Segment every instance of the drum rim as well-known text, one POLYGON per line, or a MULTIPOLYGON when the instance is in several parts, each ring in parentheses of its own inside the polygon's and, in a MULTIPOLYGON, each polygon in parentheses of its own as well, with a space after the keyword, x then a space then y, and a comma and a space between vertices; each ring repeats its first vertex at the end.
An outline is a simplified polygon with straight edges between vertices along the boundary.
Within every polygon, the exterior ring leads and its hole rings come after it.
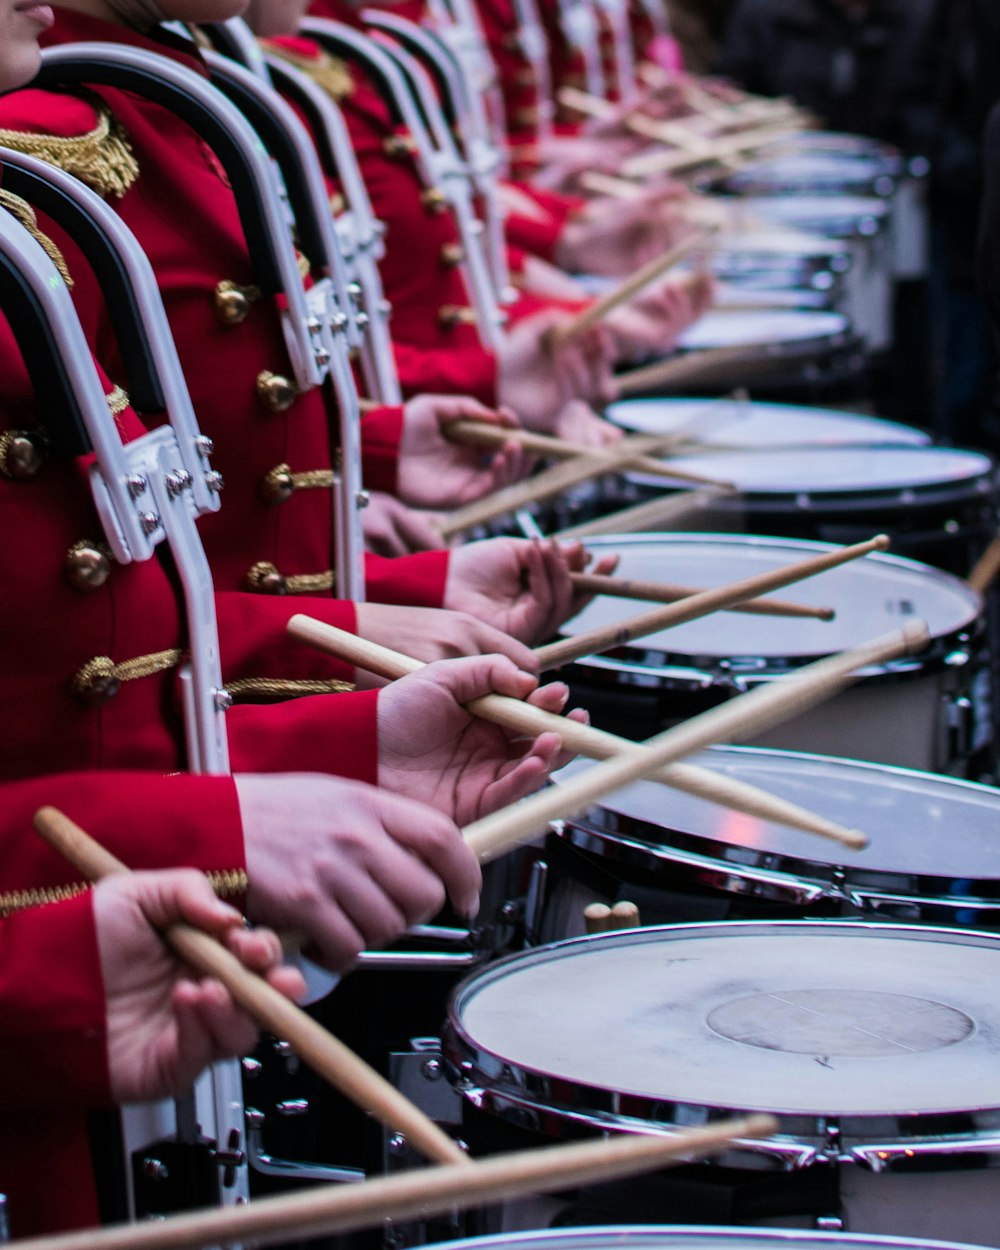
MULTIPOLYGON (((922 435, 924 432, 903 422, 842 409, 833 409, 766 400, 737 400, 732 403, 752 409, 783 410, 778 416, 789 416, 796 413, 814 413, 821 417, 846 418, 862 423, 869 423, 874 426, 893 430, 914 430, 922 435)), ((708 409, 712 403, 696 396, 638 396, 612 401, 604 410, 605 418, 620 428, 644 434, 650 432, 626 425, 616 420, 613 414, 615 410, 636 406, 646 407, 656 405, 678 406, 696 404, 708 409)), ((879 446, 894 447, 898 445, 889 443, 845 443, 834 446, 857 447, 879 446)), ((906 443, 899 446, 912 447, 931 446, 930 435, 927 435, 928 443, 906 443)), ((704 446, 730 448, 729 444, 707 441, 704 446)), ((732 445, 732 451, 744 450, 738 445, 732 445)), ((775 444, 775 450, 780 450, 780 444, 775 444)))
MULTIPOLYGON (((805 515, 863 507, 873 512, 912 508, 916 503, 930 506, 962 502, 996 493, 1000 471, 1000 463, 985 453, 961 448, 942 448, 931 444, 923 446, 870 444, 857 446, 843 445, 843 450, 910 455, 954 453, 986 461, 980 471, 955 479, 891 485, 869 485, 858 482, 851 486, 821 487, 794 490, 738 485, 732 499, 723 497, 713 501, 712 507, 727 511, 771 510, 805 515)), ((626 481, 641 490, 662 493, 669 490, 663 478, 628 470, 624 475, 626 481)), ((708 456, 755 456, 780 454, 780 448, 735 448, 731 450, 704 453, 708 456)), ((799 455, 834 455, 838 449, 818 446, 797 449, 799 455)), ((697 454, 687 458, 698 460, 697 454)))
MULTIPOLYGON (((762 667, 733 668, 732 657, 704 657, 661 651, 650 646, 646 638, 609 650, 605 655, 585 657, 573 662, 575 666, 638 678, 647 689, 652 681, 661 687, 669 685, 694 686, 704 689, 719 684, 740 692, 832 653, 822 652, 794 657, 738 657, 744 661, 760 659, 762 667)), ((865 561, 900 566, 930 575, 932 580, 950 582, 963 587, 977 602, 979 608, 957 629, 932 637, 929 647, 918 656, 904 658, 862 670, 857 684, 905 680, 915 673, 933 673, 945 667, 947 657, 960 645, 969 647, 970 640, 985 629, 983 598, 954 575, 926 564, 887 552, 873 552, 866 556, 865 561)), ((588 549, 613 545, 618 551, 626 546, 669 545, 684 543, 720 545, 729 542, 741 547, 774 545, 787 548, 803 557, 837 550, 839 545, 808 539, 783 538, 779 536, 687 532, 681 533, 644 533, 595 536, 584 541, 588 549)), ((560 631, 559 637, 571 636, 560 631)))
MULTIPOLYGON (((617 1239, 628 1242, 632 1237, 657 1241, 667 1250, 673 1245, 682 1246, 684 1237, 703 1242, 718 1239, 737 1250, 745 1239, 765 1250, 770 1245, 779 1250, 789 1245, 804 1244, 830 1250, 839 1245, 859 1250, 864 1247, 906 1250, 983 1250, 983 1248, 960 1243, 892 1236, 888 1234, 832 1232, 809 1229, 765 1228, 748 1226, 667 1224, 602 1225, 536 1229, 464 1238, 426 1245, 423 1250, 525 1250, 535 1246, 573 1246, 578 1243, 587 1250, 595 1243, 617 1239)), ((626 1244, 618 1250, 629 1250, 626 1244)))
MULTIPOLYGON (((707 344, 689 346, 679 339, 674 352, 679 357, 719 347, 731 348, 735 351, 746 351, 779 361, 810 357, 838 350, 853 342, 857 338, 848 315, 835 309, 812 310, 807 309, 779 309, 779 316, 792 316, 813 320, 821 318, 830 323, 827 330, 807 336, 788 340, 707 344), (833 329, 835 319, 839 324, 839 328, 833 329)), ((725 307, 714 310, 733 319, 740 316, 758 319, 774 310, 758 309, 726 312, 725 307)))
MULTIPOLYGON (((609 861, 654 872, 657 865, 667 863, 674 874, 687 864, 697 873, 699 882, 731 895, 736 892, 708 879, 713 870, 721 877, 748 878, 754 883, 753 899, 805 905, 823 900, 877 913, 879 903, 929 910, 978 913, 985 921, 1000 919, 1000 870, 995 878, 974 878, 928 874, 917 877, 913 872, 845 864, 767 848, 753 848, 720 840, 719 835, 680 830, 613 810, 614 828, 604 824, 600 814, 612 810, 597 802, 580 815, 562 821, 554 834, 574 847, 609 861), (959 880, 977 892, 959 895, 953 888, 959 880), (654 841, 644 831, 658 829, 661 838, 654 841)), ((969 791, 994 796, 1000 813, 1000 793, 994 787, 921 770, 815 753, 728 744, 709 751, 753 758, 800 761, 882 776, 931 778, 940 791, 969 791)))
MULTIPOLYGON (((554 1072, 546 1071, 492 1052, 470 1034, 461 1018, 462 1005, 474 990, 503 977, 514 964, 529 965, 582 947, 656 942, 663 934, 690 937, 826 930, 835 936, 914 940, 1000 949, 1000 935, 956 928, 861 921, 803 919, 705 922, 654 926, 566 939, 509 955, 464 978, 450 994, 442 1040, 442 1055, 447 1078, 466 1101, 484 1112, 521 1125, 530 1117, 534 1130, 550 1137, 573 1137, 594 1132, 663 1131, 757 1113, 761 1106, 683 1101, 680 1095, 626 1093, 554 1072), (560 1102, 546 1096, 553 1082, 559 1086, 560 1102), (628 1114, 622 1113, 621 1100, 627 1100, 628 1114)), ((818 1162, 860 1163, 879 1171, 913 1154, 966 1155, 969 1165, 987 1167, 1000 1146, 1000 1104, 920 1113, 920 1134, 913 1133, 912 1113, 887 1111, 838 1113, 768 1110, 779 1122, 778 1132, 770 1139, 740 1141, 713 1162, 747 1167, 747 1155, 761 1164, 800 1169, 818 1162), (956 1115, 971 1122, 965 1133, 953 1132, 956 1115)))

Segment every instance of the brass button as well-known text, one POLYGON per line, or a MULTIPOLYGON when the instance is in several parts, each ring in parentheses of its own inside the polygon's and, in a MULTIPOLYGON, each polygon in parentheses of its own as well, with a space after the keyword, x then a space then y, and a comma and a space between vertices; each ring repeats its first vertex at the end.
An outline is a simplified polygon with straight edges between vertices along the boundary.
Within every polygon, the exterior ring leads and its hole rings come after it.
POLYGON ((229 281, 222 281, 216 287, 214 293, 214 303, 217 320, 223 325, 232 326, 238 325, 245 321, 250 311, 251 300, 245 289, 229 281))
POLYGON ((249 590, 258 593, 277 595, 281 595, 287 592, 286 580, 270 562, 261 561, 253 565, 247 574, 246 583, 249 590))
POLYGON ((63 575, 66 582, 71 588, 81 593, 89 593, 102 587, 109 578, 111 570, 111 562, 107 554, 97 544, 87 541, 82 541, 75 544, 68 552, 63 563, 63 575))
POLYGON ((382 139, 382 148, 385 155, 393 159, 399 159, 413 154, 416 149, 415 141, 409 134, 401 135, 394 134, 382 139))
POLYGON ((438 310, 438 320, 441 325, 449 328, 461 325, 474 325, 476 321, 475 310, 467 306, 445 305, 438 310))
POLYGON ((290 467, 286 464, 280 464, 269 471, 262 481, 261 486, 261 492, 264 499, 268 502, 278 504, 286 502, 295 491, 295 484, 290 467))
POLYGON ((43 455, 40 436, 24 431, 6 431, 0 437, 0 474, 12 480, 19 481, 29 480, 37 475, 43 464, 43 455))
POLYGON ((421 194, 421 203, 425 210, 430 213, 441 213, 446 207, 447 203, 445 195, 441 188, 435 186, 424 190, 421 194))
POLYGON ((465 260, 465 254, 462 245, 456 242, 443 244, 440 254, 440 258, 442 263, 445 267, 450 269, 458 266, 465 260))
POLYGON ((95 708, 104 704, 117 695, 121 684, 115 673, 115 665, 109 657, 97 657, 84 665, 75 675, 71 684, 74 696, 85 706, 95 708))
POLYGON ((290 409, 296 397, 294 384, 286 377, 264 370, 256 378, 256 392, 259 400, 270 412, 283 413, 290 409))

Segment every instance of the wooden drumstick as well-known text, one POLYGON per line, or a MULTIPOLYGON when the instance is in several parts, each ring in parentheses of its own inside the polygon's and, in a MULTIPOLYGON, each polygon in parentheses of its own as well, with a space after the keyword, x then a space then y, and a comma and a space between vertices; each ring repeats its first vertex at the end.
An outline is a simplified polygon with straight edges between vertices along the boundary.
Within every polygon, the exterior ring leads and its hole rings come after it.
POLYGON ((786 364, 780 357, 769 353, 773 344, 757 344, 747 344, 737 347, 719 347, 689 352, 618 374, 613 381, 618 398, 663 389, 677 389, 683 386, 709 386, 720 376, 738 367, 746 376, 769 372, 786 364))
POLYGON ((629 178, 642 178, 655 173, 675 173, 695 168, 699 165, 715 163, 730 157, 738 156, 769 145, 777 138, 783 138, 802 129, 801 125, 793 119, 776 119, 729 136, 704 141, 699 150, 677 149, 640 154, 625 161, 620 170, 629 178))
POLYGON ((694 251, 705 248, 711 244, 714 234, 714 227, 694 233, 667 250, 660 256, 652 259, 614 288, 599 298, 564 325, 555 327, 551 333, 551 341, 558 348, 574 340, 596 325, 620 305, 629 301, 663 276, 694 251))
POLYGON ((484 863, 535 837, 552 821, 566 819, 622 787, 652 775, 656 769, 716 743, 756 736, 838 694, 862 668, 883 663, 926 646, 929 636, 925 622, 913 620, 902 630, 810 665, 789 676, 768 683, 662 733, 636 749, 581 772, 559 786, 553 786, 464 828, 463 837, 484 863))
POLYGON ((308 1240, 325 1234, 348 1233, 394 1220, 422 1219, 459 1209, 496 1203, 506 1199, 612 1180, 718 1154, 741 1142, 769 1137, 779 1128, 773 1116, 759 1114, 665 1134, 625 1134, 607 1139, 500 1154, 468 1166, 450 1165, 414 1170, 357 1184, 315 1186, 304 1191, 255 1199, 252 1203, 170 1216, 163 1219, 33 1238, 11 1243, 26 1250, 196 1250, 203 1247, 241 1243, 263 1246, 277 1242, 308 1240))
POLYGON ((598 195, 625 200, 633 200, 642 197, 644 193, 643 189, 635 183, 598 171, 587 171, 579 176, 579 183, 584 190, 592 192, 598 195))
POLYGON ((1000 571, 1000 533, 993 538, 968 575, 967 584, 981 595, 985 595, 1000 571))
POLYGON ((584 481, 626 468, 637 454, 665 453, 677 446, 714 433, 745 417, 749 413, 747 392, 738 390, 717 400, 709 400, 670 434, 629 437, 607 448, 588 450, 586 456, 554 466, 524 481, 500 489, 481 499, 452 512, 439 528, 445 539, 516 510, 559 494, 584 481))
POLYGON ((612 908, 605 904, 596 902, 587 905, 583 911, 585 932, 590 935, 607 932, 613 927, 611 922, 612 908))
POLYGON ((578 541, 594 537, 637 532, 668 530, 731 493, 717 489, 706 488, 697 490, 670 493, 589 521, 567 527, 549 535, 561 541, 578 541))
MULTIPOLYGON (((766 821, 795 828, 858 849, 867 844, 865 836, 749 784, 695 765, 673 764, 654 773, 653 780, 766 821)), ((589 758, 607 760, 624 753, 643 749, 634 742, 506 696, 489 694, 465 704, 468 710, 515 733, 534 737, 543 732, 557 733, 566 749, 589 758)), ((392 680, 420 670, 425 663, 311 618, 297 614, 287 625, 292 637, 337 656, 359 668, 392 680)))
MULTIPOLYGON (((668 603, 672 603, 703 592, 705 588, 693 587, 599 574, 571 573, 570 578, 575 589, 581 593, 668 603)), ((725 610, 750 614, 817 619, 827 621, 834 619, 836 613, 832 607, 815 607, 783 600, 755 599, 735 604, 725 610)))
POLYGON ((599 627, 535 649, 541 669, 555 668, 584 656, 601 652, 655 632, 696 619, 701 616, 814 576, 877 551, 885 551, 890 544, 887 535, 878 535, 872 539, 745 578, 718 588, 707 590, 676 603, 653 609, 621 622, 599 627))
POLYGON ((640 915, 638 906, 634 902, 623 900, 615 904, 611 909, 611 917, 613 928, 621 930, 640 927, 640 915))
MULTIPOLYGON (((468 1156, 429 1118, 351 1050, 260 977, 250 971, 215 938, 183 922, 174 922, 162 933, 165 940, 189 966, 204 974, 217 978, 237 1002, 258 1024, 290 1043, 296 1054, 340 1092, 391 1130, 404 1133, 416 1149, 435 1162, 470 1166, 468 1156)), ((128 868, 69 818, 53 807, 42 808, 35 814, 34 829, 90 881, 129 872, 128 868)))
MULTIPOLYGON (((515 442, 526 450, 551 458, 570 459, 581 457, 592 457, 617 467, 622 463, 621 457, 629 448, 624 448, 620 454, 608 456, 585 445, 529 430, 499 426, 491 423, 460 418, 445 424, 444 429, 445 436, 455 442, 501 446, 508 442, 515 442)), ((664 478, 712 486, 726 490, 735 490, 735 484, 705 475, 672 469, 668 461, 637 452, 625 461, 629 469, 664 478)), ((607 451, 613 453, 618 450, 612 445, 607 451)))

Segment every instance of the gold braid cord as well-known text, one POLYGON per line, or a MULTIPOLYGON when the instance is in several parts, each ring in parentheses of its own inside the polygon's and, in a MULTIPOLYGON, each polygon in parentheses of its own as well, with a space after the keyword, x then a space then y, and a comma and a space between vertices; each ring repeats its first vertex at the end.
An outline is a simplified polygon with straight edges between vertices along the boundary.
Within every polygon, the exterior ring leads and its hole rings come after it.
POLYGON ((285 46, 275 45, 266 40, 262 41, 266 50, 304 72, 319 86, 339 102, 354 92, 355 86, 347 63, 319 49, 317 57, 308 57, 297 54, 285 46))
POLYGON ((226 683, 226 689, 236 703, 276 703, 306 696, 353 692, 357 687, 352 683, 335 679, 301 679, 247 678, 226 683))
MULTIPOLYGON (((57 886, 8 890, 0 893, 0 918, 5 918, 13 913, 31 908, 64 901, 78 896, 91 888, 91 884, 87 882, 77 882, 57 886)), ((245 894, 248 887, 248 876, 243 868, 205 871, 205 875, 216 894, 221 898, 232 898, 245 894)))
MULTIPOLYGON (((40 230, 34 210, 26 201, 8 191, 0 190, 0 205, 10 213, 32 236, 44 250, 63 279, 68 289, 72 289, 73 281, 62 253, 50 237, 40 230)), ((0 144, 4 143, 3 135, 8 132, 0 131, 0 144)))
POLYGON ((168 670, 176 666, 183 657, 183 651, 175 648, 116 663, 106 656, 95 657, 84 664, 73 677, 71 687, 75 694, 85 694, 96 680, 114 679, 120 682, 126 682, 151 676, 168 670))
POLYGON ((112 390, 106 397, 109 410, 113 416, 117 417, 123 413, 130 405, 130 400, 128 394, 120 387, 115 385, 112 390))
POLYGON ((0 145, 42 159, 75 176, 103 196, 122 198, 138 178, 139 168, 126 133, 100 98, 88 92, 86 97, 96 110, 99 118, 97 126, 85 135, 66 137, 0 128, 0 145))

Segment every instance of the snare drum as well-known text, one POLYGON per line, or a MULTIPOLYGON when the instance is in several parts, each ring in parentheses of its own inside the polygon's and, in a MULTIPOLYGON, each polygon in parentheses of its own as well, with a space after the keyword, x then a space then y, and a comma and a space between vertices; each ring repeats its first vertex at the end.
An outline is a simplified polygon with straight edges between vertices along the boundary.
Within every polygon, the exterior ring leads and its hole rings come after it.
POLYGON ((463 982, 453 997, 443 1044, 447 1070, 465 1100, 467 1137, 483 1140, 493 1122, 552 1139, 609 1132, 668 1131, 746 1112, 769 1112, 779 1119, 779 1133, 770 1140, 741 1142, 715 1162, 670 1171, 655 1178, 655 1192, 669 1215, 677 1195, 715 1176, 721 1190, 774 1186, 773 1214, 805 1224, 833 1217, 850 1230, 904 1237, 916 1233, 996 1246, 1000 1240, 1000 1185, 994 1168, 1000 1160, 1000 998, 1000 940, 986 934, 906 926, 792 921, 695 925, 633 930, 564 942, 509 957, 463 982), (789 1195, 783 1211, 777 1195, 784 1184, 789 1195), (814 1190, 793 1182, 814 1179, 814 1190))
POLYGON ((704 400, 681 398, 650 398, 620 401, 612 404, 604 412, 607 419, 626 430, 665 435, 696 422, 701 415, 705 418, 705 432, 696 431, 693 441, 698 449, 782 452, 791 448, 820 447, 829 449, 864 446, 927 446, 932 441, 927 433, 914 427, 850 412, 804 406, 735 399, 712 404, 709 410, 704 400))
MULTIPOLYGON (((811 606, 833 606, 837 616, 831 621, 719 612, 576 662, 569 674, 576 695, 603 727, 642 737, 806 663, 889 632, 915 617, 926 620, 933 641, 927 652, 866 671, 859 682, 819 708, 769 731, 757 744, 862 759, 932 771, 977 769, 992 739, 989 699, 989 667, 984 653, 981 597, 960 580, 925 565, 885 554, 873 554, 796 584, 784 596, 811 606)), ((616 536, 589 541, 591 551, 614 550, 622 555, 617 573, 623 577, 713 587, 831 550, 823 544, 764 537, 660 534, 616 536)), ((562 628, 566 636, 619 621, 651 605, 599 596, 562 628)))
MULTIPOLYGON (((893 535, 895 550, 965 575, 996 528, 996 466, 988 456, 960 449, 935 447, 805 447, 704 452, 675 458, 676 468, 735 483, 740 494, 717 498, 699 517, 699 528, 785 535, 849 543, 883 530, 893 535)), ((664 480, 632 472, 627 476, 624 503, 662 492, 664 480)))
POLYGON ((442 1243, 427 1250, 971 1250, 949 1243, 819 1232, 766 1230, 741 1228, 656 1225, 608 1225, 604 1226, 547 1229, 442 1243))
MULTIPOLYGON (((871 845, 860 853, 652 782, 639 782, 615 793, 579 816, 563 821, 548 849, 550 889, 542 935, 548 940, 583 935, 583 908, 591 902, 637 901, 645 924, 692 919, 759 919, 780 912, 788 917, 854 917, 973 928, 1000 927, 1000 790, 933 774, 815 755, 727 746, 712 748, 691 761, 711 771, 761 789, 869 836, 871 845)), ((578 760, 555 776, 556 783, 592 765, 578 760)))

